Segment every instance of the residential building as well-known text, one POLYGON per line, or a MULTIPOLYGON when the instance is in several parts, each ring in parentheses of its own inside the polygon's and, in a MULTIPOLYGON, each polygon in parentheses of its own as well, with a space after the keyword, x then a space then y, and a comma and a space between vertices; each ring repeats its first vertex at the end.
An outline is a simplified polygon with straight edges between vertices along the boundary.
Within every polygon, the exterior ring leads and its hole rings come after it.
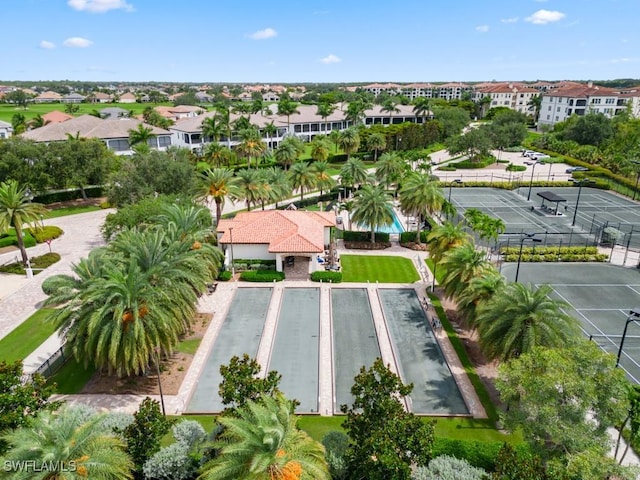
POLYGON ((62 97, 61 102, 64 103, 71 103, 75 104, 82 103, 85 99, 86 97, 77 93, 72 93, 62 97))
POLYGON ((522 84, 504 83, 496 83, 478 88, 476 85, 476 90, 471 94, 472 100, 477 103, 486 97, 490 97, 490 102, 487 106, 488 108, 505 107, 515 110, 526 115, 535 115, 535 108, 529 104, 533 98, 540 94, 539 90, 522 84))
POLYGON ((136 103, 137 100, 135 95, 134 94, 130 92, 126 92, 119 97, 119 103, 125 103, 127 104, 132 103, 136 103))
POLYGON ((58 123, 66 121, 75 118, 74 116, 65 113, 58 110, 54 110, 42 115, 45 125, 51 123, 58 123))
POLYGON ((113 97, 111 95, 103 93, 104 92, 96 92, 94 93, 88 97, 88 101, 92 103, 110 103, 113 101, 113 97))
POLYGON ((11 124, 3 121, 0 121, 0 139, 4 139, 9 137, 12 136, 13 132, 13 128, 11 124))
POLYGON ((62 101, 63 96, 55 92, 51 91, 47 91, 40 94, 33 99, 33 103, 58 103, 62 101))

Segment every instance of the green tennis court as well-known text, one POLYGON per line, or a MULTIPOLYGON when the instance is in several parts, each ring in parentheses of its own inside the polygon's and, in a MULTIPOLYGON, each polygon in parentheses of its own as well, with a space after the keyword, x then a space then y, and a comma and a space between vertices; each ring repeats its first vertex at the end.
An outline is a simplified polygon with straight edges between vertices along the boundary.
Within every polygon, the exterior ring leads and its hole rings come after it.
MULTIPOLYGON (((630 310, 640 308, 640 272, 636 269, 625 268, 608 264, 579 264, 521 263, 519 277, 519 283, 530 283, 534 285, 549 284, 553 289, 553 297, 565 302, 570 306, 567 312, 579 320, 584 334, 599 345, 603 350, 618 355, 623 333, 630 310)), ((625 370, 632 381, 640 384, 640 322, 629 322, 628 330, 621 353, 620 366, 625 370)), ((507 279, 514 279, 516 264, 504 264, 501 270, 507 279)))

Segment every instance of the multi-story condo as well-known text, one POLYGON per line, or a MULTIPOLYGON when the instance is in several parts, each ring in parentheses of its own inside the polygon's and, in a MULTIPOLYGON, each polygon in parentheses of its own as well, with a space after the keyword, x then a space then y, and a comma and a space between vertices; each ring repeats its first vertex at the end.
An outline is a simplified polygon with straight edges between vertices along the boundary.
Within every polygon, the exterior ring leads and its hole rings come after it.
POLYGON ((488 108, 501 107, 506 107, 517 111, 526 115, 533 115, 536 109, 530 103, 533 98, 540 94, 538 90, 521 84, 505 83, 490 84, 476 89, 472 94, 473 101, 479 102, 485 97, 491 98, 488 108))

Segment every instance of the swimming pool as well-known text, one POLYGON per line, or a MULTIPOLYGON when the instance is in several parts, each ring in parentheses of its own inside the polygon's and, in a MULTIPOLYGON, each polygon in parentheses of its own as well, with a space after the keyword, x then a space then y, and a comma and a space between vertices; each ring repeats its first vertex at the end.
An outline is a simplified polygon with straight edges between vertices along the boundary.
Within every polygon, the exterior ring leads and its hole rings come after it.
MULTIPOLYGON (((403 233, 405 230, 402 224, 394 212, 393 217, 393 224, 389 226, 381 227, 377 228, 376 231, 383 233, 396 234, 403 233)), ((362 229, 367 230, 370 228, 366 226, 362 229)))

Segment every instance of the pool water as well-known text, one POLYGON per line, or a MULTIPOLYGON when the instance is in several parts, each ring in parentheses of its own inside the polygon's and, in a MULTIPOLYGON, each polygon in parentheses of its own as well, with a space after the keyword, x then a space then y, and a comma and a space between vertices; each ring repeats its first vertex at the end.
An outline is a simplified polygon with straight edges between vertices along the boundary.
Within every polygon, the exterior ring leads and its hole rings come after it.
MULTIPOLYGON (((376 229, 377 232, 393 234, 399 234, 404 232, 405 230, 402 224, 394 212, 393 217, 393 224, 389 226, 381 227, 376 229)), ((362 229, 366 230, 370 228, 366 226, 362 229)))

